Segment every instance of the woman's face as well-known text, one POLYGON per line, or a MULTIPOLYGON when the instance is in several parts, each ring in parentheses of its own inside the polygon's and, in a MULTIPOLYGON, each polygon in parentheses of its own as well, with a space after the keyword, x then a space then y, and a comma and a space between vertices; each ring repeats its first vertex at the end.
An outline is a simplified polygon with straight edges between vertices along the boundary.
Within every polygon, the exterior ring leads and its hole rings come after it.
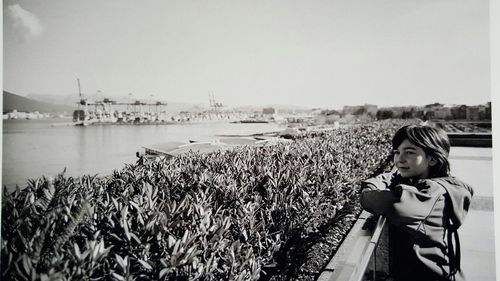
POLYGON ((429 172, 430 166, 435 164, 435 160, 428 156, 421 147, 419 147, 411 143, 406 139, 405 139, 394 152, 394 162, 402 177, 405 178, 418 178, 423 179, 429 177, 429 172))

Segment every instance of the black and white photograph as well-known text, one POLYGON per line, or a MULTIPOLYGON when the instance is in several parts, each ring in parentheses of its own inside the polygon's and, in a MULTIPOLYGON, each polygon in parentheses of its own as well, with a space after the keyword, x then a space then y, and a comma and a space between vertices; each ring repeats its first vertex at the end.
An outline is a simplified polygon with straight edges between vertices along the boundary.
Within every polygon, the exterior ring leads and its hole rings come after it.
POLYGON ((496 142, 492 117, 497 67, 493 62, 498 44, 493 37, 495 0, 383 0, 379 1, 275 0, 108 0, 3 0, 3 70, 1 170, 1 280, 86 280, 139 281, 143 280, 374 281, 497 281, 495 228, 494 149, 496 142))

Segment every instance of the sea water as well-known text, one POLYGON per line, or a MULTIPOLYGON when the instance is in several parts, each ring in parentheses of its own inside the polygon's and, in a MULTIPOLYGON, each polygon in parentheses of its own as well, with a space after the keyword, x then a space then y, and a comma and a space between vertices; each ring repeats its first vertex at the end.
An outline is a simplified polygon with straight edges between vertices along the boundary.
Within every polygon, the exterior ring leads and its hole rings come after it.
POLYGON ((199 141, 210 141, 221 137, 217 135, 246 135, 258 133, 277 132, 284 130, 287 126, 274 123, 234 124, 227 121, 222 121, 161 125, 93 125, 82 127, 68 125, 70 119, 46 119, 42 120, 3 120, 2 183, 11 191, 16 185, 25 186, 28 179, 34 179, 42 176, 54 177, 65 169, 68 176, 80 176, 84 174, 109 175, 114 170, 123 168, 127 163, 131 164, 137 161, 136 152, 144 152, 143 146, 170 141, 188 142, 192 140, 199 141))

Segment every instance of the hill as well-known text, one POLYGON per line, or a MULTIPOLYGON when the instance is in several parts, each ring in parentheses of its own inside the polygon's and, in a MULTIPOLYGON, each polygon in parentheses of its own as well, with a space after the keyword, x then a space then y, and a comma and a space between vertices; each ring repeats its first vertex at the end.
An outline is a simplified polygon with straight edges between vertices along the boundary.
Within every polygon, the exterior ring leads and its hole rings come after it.
POLYGON ((41 113, 61 113, 65 112, 70 113, 76 108, 66 105, 60 105, 34 100, 5 91, 3 91, 3 114, 11 112, 15 109, 20 112, 30 112, 37 111, 41 113))

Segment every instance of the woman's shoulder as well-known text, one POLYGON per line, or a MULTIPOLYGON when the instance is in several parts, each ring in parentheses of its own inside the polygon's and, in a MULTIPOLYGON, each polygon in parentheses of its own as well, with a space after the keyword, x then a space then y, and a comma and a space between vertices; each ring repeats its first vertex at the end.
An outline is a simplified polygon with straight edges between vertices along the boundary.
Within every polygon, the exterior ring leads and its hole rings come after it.
POLYGON ((473 190, 471 186, 463 181, 455 177, 445 177, 439 178, 429 179, 429 181, 435 184, 439 184, 442 188, 446 190, 446 195, 447 193, 449 203, 451 218, 453 225, 458 228, 463 222, 466 216, 471 204, 473 194, 473 190))
POLYGON ((473 188, 467 183, 453 176, 448 176, 444 177, 440 177, 425 179, 421 180, 421 183, 426 185, 433 186, 440 186, 445 189, 448 193, 452 193, 457 190, 461 190, 467 192, 469 192, 472 196, 473 194, 473 188))

